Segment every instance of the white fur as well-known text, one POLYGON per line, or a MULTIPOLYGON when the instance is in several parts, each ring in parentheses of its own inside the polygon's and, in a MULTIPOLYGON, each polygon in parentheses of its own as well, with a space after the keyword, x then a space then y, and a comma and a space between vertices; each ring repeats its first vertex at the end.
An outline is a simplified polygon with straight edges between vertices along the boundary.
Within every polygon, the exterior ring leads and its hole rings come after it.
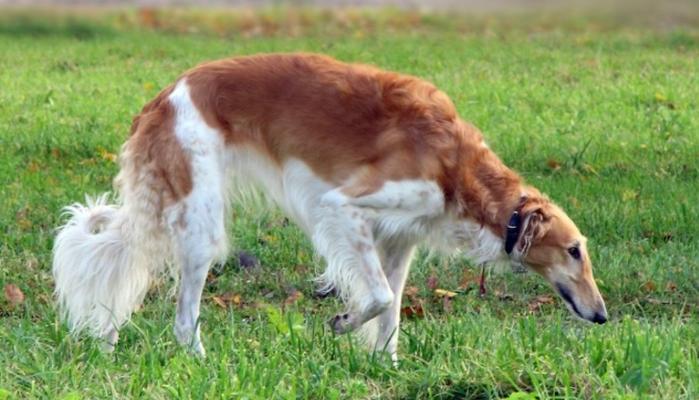
POLYGON ((496 261, 501 261, 505 260, 503 239, 494 234, 491 230, 471 220, 461 220, 457 217, 448 213, 434 223, 434 228, 427 239, 427 243, 429 247, 448 254, 459 252, 476 264, 481 264, 496 261))
POLYGON ((161 271, 168 257, 169 247, 162 234, 162 226, 157 217, 156 197, 149 185, 149 177, 136 174, 127 143, 124 147, 121 158, 122 170, 116 181, 121 190, 118 205, 107 205, 107 194, 94 199, 86 198, 86 206, 77 203, 64 209, 70 220, 60 228, 54 244, 52 269, 56 286, 55 291, 61 311, 74 334, 87 329, 93 336, 105 339, 107 349, 111 349, 118 338, 118 329, 129 320, 131 314, 140 304, 153 277, 161 271))
POLYGON ((166 211, 170 229, 175 245, 175 259, 181 274, 175 326, 175 334, 179 342, 190 347, 196 352, 203 355, 204 349, 200 339, 199 319, 201 296, 209 268, 213 262, 225 260, 228 250, 225 219, 226 211, 226 183, 224 143, 220 134, 208 126, 191 100, 186 82, 182 79, 168 97, 176 112, 174 130, 177 138, 190 159, 193 185, 192 191, 175 206, 166 211))
POLYGON ((121 171, 117 179, 121 197, 120 206, 107 206, 104 198, 88 202, 88 206, 74 205, 67 209, 71 218, 58 235, 54 252, 54 271, 59 301, 74 332, 87 327, 94 335, 107 338, 112 345, 116 340, 116 333, 140 303, 152 277, 171 258, 178 267, 181 275, 175 329, 177 339, 200 354, 204 353, 199 331, 199 307, 206 274, 212 263, 225 258, 228 244, 225 225, 231 200, 245 199, 243 187, 256 186, 281 207, 310 237, 316 250, 328 264, 319 280, 326 290, 337 288, 347 307, 346 313, 336 316, 332 327, 338 332, 351 331, 364 325, 362 332, 372 348, 387 350, 395 357, 399 324, 400 301, 415 246, 423 241, 444 249, 461 249, 478 264, 496 259, 502 255, 502 240, 475 222, 460 220, 453 210, 446 209, 444 195, 436 182, 423 180, 386 181, 376 192, 360 197, 350 197, 344 193, 354 180, 349 179, 345 186, 336 187, 317 176, 302 160, 289 158, 280 166, 250 147, 225 145, 221 134, 207 124, 191 100, 187 84, 183 79, 168 97, 176 112, 174 133, 191 162, 193 189, 187 196, 164 210, 161 222, 156 211, 157 196, 151 184, 154 174, 146 168, 134 168, 128 142, 123 148, 121 171))

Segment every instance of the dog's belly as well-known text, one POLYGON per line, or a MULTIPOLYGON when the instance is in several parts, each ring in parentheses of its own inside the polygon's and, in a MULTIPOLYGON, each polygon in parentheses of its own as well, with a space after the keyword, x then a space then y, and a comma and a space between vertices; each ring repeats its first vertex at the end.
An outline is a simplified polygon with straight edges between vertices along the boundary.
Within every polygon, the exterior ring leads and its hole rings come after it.
MULTIPOLYGON (((234 173, 233 183, 236 187, 232 192, 238 201, 245 201, 252 196, 246 196, 251 185, 281 208, 307 235, 312 236, 319 220, 323 218, 328 211, 322 204, 323 197, 329 195, 337 188, 315 174, 307 164, 297 159, 288 159, 281 168, 266 156, 251 148, 241 146, 228 151, 229 167, 234 173)), ((391 182, 377 191, 374 195, 390 197, 409 195, 423 187, 432 194, 432 198, 426 198, 423 205, 418 201, 413 208, 402 209, 397 207, 380 208, 358 204, 367 218, 371 220, 375 239, 379 240, 405 236, 418 237, 429 234, 444 217, 444 204, 442 194, 432 182, 406 181, 405 185, 411 187, 402 194, 400 188, 396 194, 396 188, 402 186, 404 182, 391 182)))
POLYGON ((289 218, 293 220, 306 234, 310 235, 318 217, 317 212, 321 196, 334 188, 314 174, 312 170, 302 161, 295 159, 288 159, 281 168, 272 160, 250 147, 237 147, 230 150, 227 155, 229 168, 233 173, 231 192, 235 200, 244 202, 256 197, 249 195, 251 191, 258 191, 281 208, 289 218))

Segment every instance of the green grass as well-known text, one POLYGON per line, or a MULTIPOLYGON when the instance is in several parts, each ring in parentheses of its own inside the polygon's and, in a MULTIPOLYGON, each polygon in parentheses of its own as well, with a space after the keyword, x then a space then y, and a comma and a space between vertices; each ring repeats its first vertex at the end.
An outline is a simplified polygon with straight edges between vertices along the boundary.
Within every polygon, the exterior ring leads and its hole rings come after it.
POLYGON ((0 18, 0 285, 17 284, 27 297, 18 307, 0 299, 0 398, 452 398, 699 398, 699 106, 699 31, 688 28, 653 30, 568 18, 562 27, 519 17, 450 20, 442 16, 352 13, 349 23, 324 24, 324 13, 297 14, 300 31, 280 23, 279 15, 232 20, 231 14, 179 14, 154 27, 139 27, 135 13, 72 20, 0 18), (206 360, 194 359, 176 345, 171 329, 175 307, 168 283, 152 290, 142 309, 122 331, 122 339, 114 354, 102 354, 95 340, 71 338, 54 311, 50 268, 52 239, 62 206, 83 199, 83 194, 108 191, 118 166, 110 159, 126 138, 131 119, 141 106, 182 71, 203 60, 261 52, 299 50, 323 52, 348 61, 359 61, 417 75, 434 82, 451 96, 463 117, 483 129, 491 147, 511 166, 564 207, 588 237, 598 282, 612 319, 602 327, 574 321, 558 300, 537 305, 537 296, 553 294, 543 281, 534 275, 490 274, 488 296, 479 297, 473 283, 461 284, 477 271, 461 258, 447 260, 420 254, 409 278, 425 308, 425 317, 405 321, 400 342, 401 365, 394 369, 386 359, 364 353, 350 337, 332 335, 323 323, 341 307, 335 299, 314 300, 311 277, 322 269, 304 236, 279 213, 237 206, 232 235, 235 248, 249 251, 261 260, 261 268, 243 271, 232 259, 206 287, 202 315, 206 360), (433 296, 427 282, 435 280, 439 288, 462 289, 450 305, 433 296), (240 296, 240 303, 221 309, 211 298, 227 293, 240 296), (296 290, 303 294, 297 301, 285 301, 296 290))

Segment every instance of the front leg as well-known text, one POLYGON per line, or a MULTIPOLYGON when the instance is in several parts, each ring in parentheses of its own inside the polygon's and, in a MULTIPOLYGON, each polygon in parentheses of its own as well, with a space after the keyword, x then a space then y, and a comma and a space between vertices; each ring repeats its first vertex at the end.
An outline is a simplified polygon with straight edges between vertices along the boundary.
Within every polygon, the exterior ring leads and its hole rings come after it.
POLYGON ((402 297, 414 252, 415 247, 413 243, 408 241, 394 241, 393 243, 383 246, 384 252, 384 269, 394 296, 394 300, 390 307, 385 310, 378 316, 365 324, 362 328, 362 336, 373 351, 384 351, 388 353, 393 361, 397 362, 397 349, 400 324, 400 314, 402 297))
POLYGON ((353 329, 363 322, 362 333, 372 350, 384 350, 391 354, 392 358, 396 360, 401 299, 414 249, 415 243, 423 237, 424 220, 444 214, 444 194, 434 181, 420 180, 404 180, 402 181, 385 181, 377 191, 355 197, 347 194, 357 192, 351 187, 339 188, 327 193, 323 198, 322 203, 352 211, 350 215, 369 216, 372 223, 370 231, 377 230, 382 250, 382 274, 388 282, 389 290, 393 295, 391 303, 377 313, 377 317, 362 321, 353 319, 351 314, 338 316, 332 320, 332 325, 342 327, 350 324, 353 329))
POLYGON ((330 325, 335 333, 344 333, 353 331, 388 308, 394 302, 394 295, 383 271, 374 241, 371 222, 371 218, 365 210, 349 204, 346 197, 334 191, 325 195, 316 213, 318 222, 315 227, 313 238, 315 249, 327 260, 327 269, 320 278, 327 288, 334 287, 347 306, 347 311, 330 319, 330 325))

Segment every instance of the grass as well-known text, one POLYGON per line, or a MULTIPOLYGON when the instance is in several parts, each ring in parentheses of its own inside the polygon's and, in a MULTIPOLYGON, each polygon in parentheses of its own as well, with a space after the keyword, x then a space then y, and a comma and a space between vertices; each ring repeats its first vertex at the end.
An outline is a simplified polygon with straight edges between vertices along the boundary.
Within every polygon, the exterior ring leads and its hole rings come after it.
POLYGON ((696 202, 699 179, 699 31, 690 27, 661 30, 611 24, 606 20, 565 18, 562 26, 517 16, 452 19, 407 13, 298 14, 298 30, 276 13, 237 17, 224 13, 151 15, 126 12, 51 20, 45 17, 0 18, 0 285, 17 284, 27 298, 19 306, 0 299, 0 398, 438 398, 699 398, 699 207, 696 202), (62 206, 82 199, 83 194, 107 191, 117 170, 114 158, 139 108, 182 71, 203 60, 261 52, 300 50, 324 52, 344 60, 370 63, 430 79, 451 96, 463 117, 483 129, 492 148, 511 166, 564 207, 589 238, 596 276, 610 312, 611 322, 598 327, 574 321, 540 278, 532 275, 489 274, 489 295, 481 298, 474 289, 477 270, 462 258, 440 259, 420 253, 408 282, 418 290, 410 301, 422 303, 425 317, 407 319, 402 326, 399 369, 382 357, 364 353, 350 337, 331 335, 323 323, 341 307, 335 299, 314 299, 310 278, 322 268, 303 235, 278 212, 237 205, 232 235, 235 247, 253 254, 262 262, 259 268, 242 268, 234 258, 216 271, 206 287, 202 319, 207 359, 194 359, 173 342, 174 303, 168 283, 153 289, 142 309, 123 330, 121 343, 113 354, 103 354, 94 340, 70 337, 54 310, 50 269, 52 238, 62 206), (432 294, 434 286, 459 292, 450 303, 432 294))

